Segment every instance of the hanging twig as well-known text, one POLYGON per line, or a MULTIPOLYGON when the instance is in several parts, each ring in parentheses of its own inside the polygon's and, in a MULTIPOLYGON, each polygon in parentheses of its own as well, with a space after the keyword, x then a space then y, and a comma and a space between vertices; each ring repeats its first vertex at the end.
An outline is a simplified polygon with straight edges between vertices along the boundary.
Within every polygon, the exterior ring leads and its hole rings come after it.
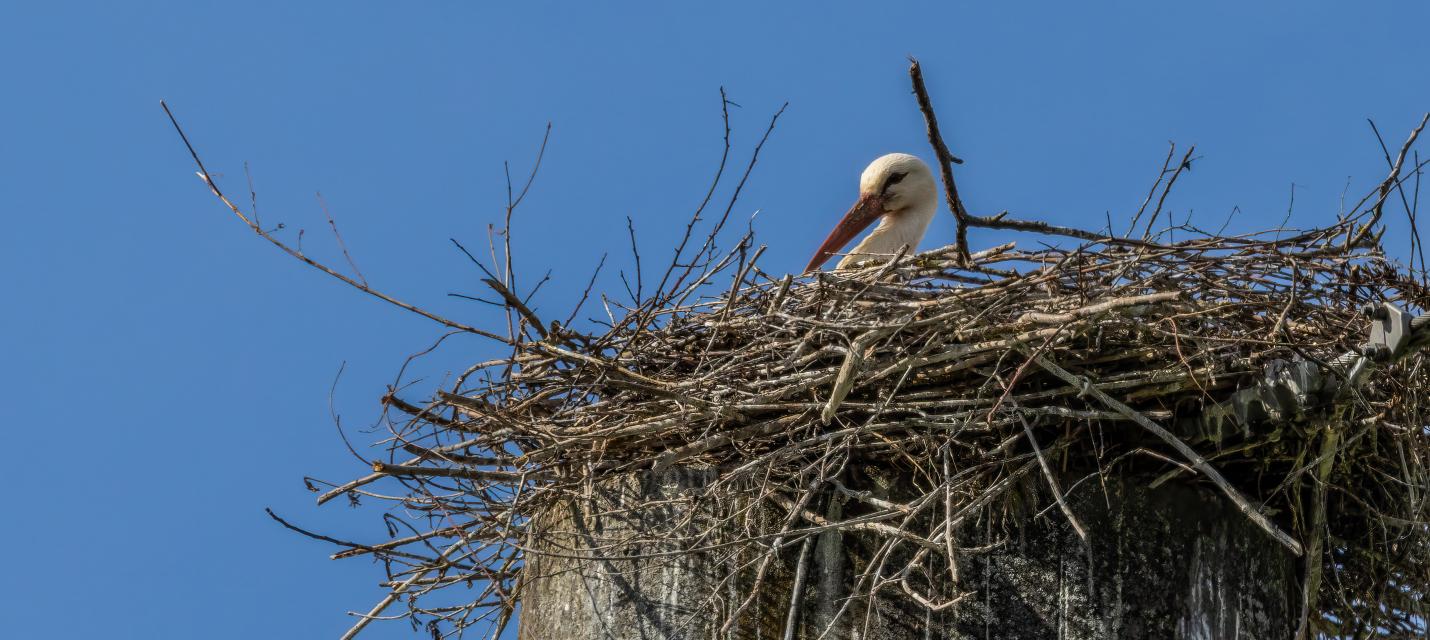
POLYGON ((1303 552, 1301 544, 1281 530, 1256 508, 1214 468, 1200 455, 1164 428, 1098 389, 1092 381, 1074 375, 1043 357, 1028 353, 1043 368, 1084 393, 1091 395, 1113 410, 1129 418, 1161 439, 1185 457, 1191 465, 1211 480, 1238 508, 1245 515, 1294 554, 1300 556, 1303 552))

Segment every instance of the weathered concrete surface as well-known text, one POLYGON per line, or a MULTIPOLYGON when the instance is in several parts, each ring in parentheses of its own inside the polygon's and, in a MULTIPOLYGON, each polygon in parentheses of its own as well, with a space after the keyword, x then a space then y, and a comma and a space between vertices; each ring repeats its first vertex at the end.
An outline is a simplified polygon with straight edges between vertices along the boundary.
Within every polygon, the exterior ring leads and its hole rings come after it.
MULTIPOLYGON (((827 639, 891 640, 905 638, 1071 640, 1165 638, 1190 639, 1291 638, 1297 606, 1295 565, 1288 554, 1216 495, 1191 487, 1170 485, 1148 491, 1141 480, 1107 479, 1106 492, 1088 482, 1073 498, 1073 509, 1088 529, 1090 544, 1085 547, 1057 513, 1013 526, 994 525, 989 534, 1009 541, 994 553, 962 556, 958 589, 977 593, 947 610, 931 613, 900 597, 896 587, 870 609, 863 600, 852 600, 827 639)), ((720 624, 751 595, 754 553, 728 547, 694 555, 669 554, 718 540, 689 541, 679 535, 700 528, 696 523, 657 540, 611 545, 602 561, 539 556, 529 560, 523 593, 521 640, 603 639, 608 640, 783 639, 799 546, 795 545, 766 569, 762 586, 728 629, 720 624), (731 579, 741 565, 748 570, 731 579)), ((745 506, 702 499, 693 508, 670 500, 700 494, 708 475, 676 470, 657 478, 641 477, 598 493, 587 510, 554 515, 541 525, 549 531, 579 529, 595 540, 611 540, 654 526, 661 531, 681 517, 727 515, 745 506)), ((855 575, 866 566, 874 549, 864 534, 826 534, 814 544, 792 638, 807 640, 819 637, 829 618, 845 604, 855 575)), ((729 535, 763 523, 749 510, 729 522, 729 535)), ((983 530, 960 541, 968 547, 982 543, 983 530)), ((887 562, 894 569, 906 555, 887 562)))
POLYGON ((1296 594, 1297 572, 1293 557, 1240 514, 1227 501, 1209 491, 1169 484, 1151 491, 1135 480, 1109 480, 1106 491, 1087 491, 1077 495, 1072 508, 1088 528, 1090 544, 1084 547, 1066 524, 1042 522, 1024 529, 1008 550, 964 563, 964 574, 984 600, 956 610, 945 623, 951 627, 939 638, 1027 638, 1031 639, 1162 638, 1213 640, 1241 638, 1290 639, 1299 605, 1296 594))
POLYGON ((761 589, 736 619, 736 623, 722 631, 723 621, 751 595, 750 582, 731 578, 752 555, 741 544, 690 555, 689 549, 717 546, 725 539, 695 536, 712 525, 710 517, 737 515, 714 529, 734 536, 748 527, 761 528, 766 511, 741 511, 737 505, 705 499, 703 488, 713 476, 706 472, 676 469, 660 475, 638 474, 596 489, 587 505, 571 505, 536 522, 532 545, 554 553, 529 555, 524 571, 519 639, 523 640, 570 639, 636 640, 780 637, 790 592, 787 566, 782 561, 771 562, 761 589), (564 557, 571 546, 605 546, 600 559, 564 557), (626 542, 630 535, 648 539, 626 542))

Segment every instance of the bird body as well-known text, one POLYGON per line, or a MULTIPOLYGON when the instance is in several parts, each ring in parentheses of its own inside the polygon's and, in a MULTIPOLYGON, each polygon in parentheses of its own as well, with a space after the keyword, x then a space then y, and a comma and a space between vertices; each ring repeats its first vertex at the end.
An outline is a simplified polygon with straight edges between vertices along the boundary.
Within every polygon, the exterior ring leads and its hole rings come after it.
POLYGON ((833 230, 807 266, 806 272, 818 268, 861 231, 878 220, 876 228, 840 260, 836 268, 843 269, 870 262, 889 260, 903 250, 915 251, 937 209, 937 184, 929 167, 915 156, 894 152, 874 160, 863 172, 860 179, 859 199, 833 230))

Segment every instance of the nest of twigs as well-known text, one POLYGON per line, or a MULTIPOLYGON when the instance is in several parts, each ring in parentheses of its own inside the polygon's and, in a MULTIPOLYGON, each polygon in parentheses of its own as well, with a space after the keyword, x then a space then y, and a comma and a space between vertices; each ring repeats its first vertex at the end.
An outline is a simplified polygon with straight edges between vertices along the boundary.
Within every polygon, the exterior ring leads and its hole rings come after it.
MULTIPOLYGON (((1230 500, 1249 505, 1259 525, 1299 553, 1316 536, 1325 575, 1319 596, 1321 624, 1413 634, 1423 611, 1430 546, 1424 490, 1430 470, 1430 408, 1422 401, 1428 373, 1417 355, 1377 366, 1364 384, 1322 398, 1296 415, 1209 432, 1196 418, 1262 377, 1272 361, 1321 363, 1331 378, 1336 361, 1365 342, 1364 302, 1390 301, 1419 310, 1427 301, 1425 290, 1372 247, 1335 248, 1347 225, 1278 239, 1276 233, 1232 238, 1202 235, 1178 242, 1118 241, 1091 247, 1026 251, 1007 244, 962 258, 953 247, 855 271, 771 280, 738 250, 722 266, 735 275, 726 295, 688 303, 677 286, 632 309, 602 333, 582 333, 543 322, 521 304, 524 333, 510 358, 476 365, 452 388, 421 404, 389 396, 387 403, 411 416, 375 475, 329 493, 362 493, 361 484, 382 476, 402 480, 405 506, 432 515, 433 530, 367 549, 384 555, 398 584, 407 576, 424 576, 410 595, 481 580, 486 590, 461 611, 472 620, 509 609, 515 600, 529 522, 588 493, 590 483, 632 472, 680 466, 715 470, 711 490, 792 511, 813 491, 811 472, 859 459, 898 468, 923 493, 899 508, 916 507, 951 490, 960 519, 979 509, 995 509, 1013 477, 1039 478, 1039 458, 1053 468, 1092 474, 1118 463, 1214 486, 1230 500), (1097 435, 1109 424, 1136 425, 1132 437, 1097 435), (1328 503, 1318 528, 1311 504, 1321 494, 1328 503), (461 542, 461 560, 431 556, 461 542), (1160 451, 1160 456, 1124 456, 1134 450, 1160 451)), ((880 520, 876 509, 859 517, 861 536, 937 536, 943 521, 923 532, 867 526, 880 520)))
MULTIPOLYGON (((1430 331, 1417 322, 1414 343, 1382 362, 1361 362, 1356 354, 1366 339, 1365 303, 1389 303, 1419 315, 1430 296, 1411 271, 1384 257, 1376 234, 1384 205, 1420 167, 1402 169, 1414 132, 1379 187, 1328 229, 1228 237, 1183 226, 1140 238, 967 214, 952 183, 951 164, 915 63, 910 71, 957 222, 959 245, 851 271, 784 277, 766 275, 749 234, 728 254, 714 249, 740 188, 702 246, 689 249, 690 229, 653 293, 637 285, 627 306, 604 300, 608 323, 560 324, 538 316, 510 286, 510 261, 487 281, 508 313, 507 336, 457 323, 386 296, 285 244, 228 200, 198 162, 205 183, 255 232, 290 254, 363 291, 460 331, 493 339, 510 349, 508 356, 473 365, 431 398, 383 397, 394 416, 388 454, 366 477, 334 486, 319 499, 381 500, 417 517, 385 517, 392 539, 372 545, 318 536, 346 547, 334 557, 374 556, 386 567, 388 595, 352 628, 349 638, 378 616, 405 618, 441 637, 481 625, 500 635, 522 598, 521 571, 531 552, 595 559, 611 547, 550 528, 549 514, 589 502, 593 487, 655 470, 699 470, 707 480, 702 493, 773 513, 718 532, 723 549, 747 543, 754 557, 766 557, 770 538, 790 542, 829 529, 918 550, 914 559, 870 580, 870 596, 894 584, 917 606, 944 606, 907 588, 910 567, 940 562, 959 526, 1004 512, 1018 487, 1042 485, 1040 505, 1078 525, 1063 492, 1115 467, 1162 482, 1202 484, 1234 504, 1268 536, 1304 558, 1312 624, 1331 637, 1422 637, 1430 589, 1430 406, 1424 401, 1430 374, 1419 351, 1430 331), (1250 419, 1226 403, 1289 365, 1312 369, 1321 381, 1288 408, 1250 419), (1052 235, 1074 248, 1001 246, 968 255, 965 232, 971 226, 1052 235), (902 479, 896 502, 842 486, 840 473, 856 465, 889 469, 902 479), (861 503, 856 516, 832 520, 807 508, 833 490, 861 503), (400 600, 409 611, 393 616, 384 611, 400 600)), ((684 518, 631 534, 652 541, 677 535, 689 549, 701 548, 703 534, 684 518)), ((1162 188, 1153 221, 1182 169, 1167 164, 1152 191, 1162 188)))

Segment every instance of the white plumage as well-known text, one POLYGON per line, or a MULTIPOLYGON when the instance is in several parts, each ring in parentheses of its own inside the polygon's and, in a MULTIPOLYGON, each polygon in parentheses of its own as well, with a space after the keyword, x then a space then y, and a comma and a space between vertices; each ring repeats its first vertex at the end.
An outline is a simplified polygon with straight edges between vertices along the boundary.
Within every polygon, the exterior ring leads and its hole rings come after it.
POLYGON ((833 230, 806 267, 806 272, 818 268, 861 231, 878 220, 878 226, 839 261, 837 268, 841 269, 864 263, 890 259, 906 247, 911 252, 916 249, 937 209, 937 184, 928 166, 915 156, 895 152, 874 160, 863 172, 860 179, 859 199, 833 230))

